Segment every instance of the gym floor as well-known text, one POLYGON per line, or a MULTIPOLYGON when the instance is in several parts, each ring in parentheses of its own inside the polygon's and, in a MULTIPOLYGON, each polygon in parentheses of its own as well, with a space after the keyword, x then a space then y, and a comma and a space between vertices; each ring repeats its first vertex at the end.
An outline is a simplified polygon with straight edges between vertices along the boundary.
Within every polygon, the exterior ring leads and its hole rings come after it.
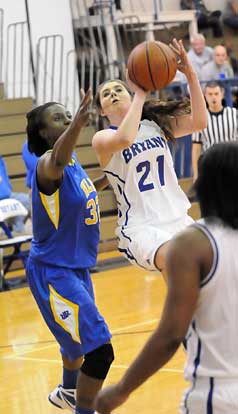
MULTIPOLYGON (((61 380, 61 360, 58 346, 43 320, 34 301, 30 291, 27 286, 0 293, 1 323, 0 356, 1 362, 0 388, 2 397, 0 401, 0 412, 10 414, 56 414, 63 411, 51 406, 47 398, 48 394, 61 380)), ((162 277, 158 274, 153 274, 124 263, 122 268, 117 259, 115 267, 110 265, 107 269, 92 274, 97 304, 101 313, 105 318, 113 335, 113 343, 115 354, 115 360, 104 384, 110 384, 119 379, 155 328, 160 318, 166 290, 162 277)), ((187 385, 183 378, 183 369, 185 358, 183 350, 180 348, 176 355, 162 370, 147 381, 143 386, 139 388, 123 406, 115 411, 119 414, 145 413, 156 414, 168 414, 178 412, 178 407, 183 388, 187 385)), ((111 253, 104 253, 103 259, 113 262, 111 253)), ((118 258, 117 253, 113 257, 118 258)))

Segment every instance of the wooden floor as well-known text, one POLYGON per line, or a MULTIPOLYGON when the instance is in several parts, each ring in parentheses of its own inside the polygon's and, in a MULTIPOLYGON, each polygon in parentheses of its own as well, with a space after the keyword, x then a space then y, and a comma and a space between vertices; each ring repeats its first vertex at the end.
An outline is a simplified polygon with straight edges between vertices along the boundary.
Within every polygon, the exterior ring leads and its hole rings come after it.
MULTIPOLYGON (((62 412, 49 404, 47 398, 48 394, 61 380, 61 360, 57 344, 45 324, 32 297, 29 287, 0 293, 1 325, 0 350, 0 412, 6 414, 54 414, 62 412)), ((136 355, 157 324, 159 320, 165 295, 165 286, 162 277, 130 266, 124 267, 93 274, 93 279, 98 307, 105 318, 113 334, 113 342, 115 354, 115 359, 105 383, 109 384, 119 379, 129 364, 136 355)), ((116 410, 117 414, 171 414, 178 413, 178 407, 182 390, 186 384, 183 379, 184 352, 181 348, 168 365, 136 391, 123 406, 116 410)))

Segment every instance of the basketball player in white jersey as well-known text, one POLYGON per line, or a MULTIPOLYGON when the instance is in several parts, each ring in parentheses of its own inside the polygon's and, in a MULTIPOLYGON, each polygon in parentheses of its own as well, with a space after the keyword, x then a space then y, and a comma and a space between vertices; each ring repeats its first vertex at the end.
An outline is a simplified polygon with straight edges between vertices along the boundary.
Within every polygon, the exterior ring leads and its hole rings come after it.
POLYGON ((186 76, 188 81, 191 99, 191 111, 184 111, 185 103, 172 102, 166 107, 155 101, 149 101, 145 103, 147 93, 128 79, 128 83, 134 95, 133 100, 125 84, 120 80, 107 81, 100 86, 96 100, 101 115, 107 117, 110 123, 110 128, 99 131, 94 135, 92 143, 102 168, 106 174, 115 193, 118 206, 118 224, 116 232, 119 240, 119 249, 132 263, 152 271, 164 269, 164 257, 168 246, 168 242, 174 234, 188 225, 193 220, 186 214, 191 204, 178 184, 167 140, 189 134, 206 126, 207 116, 205 102, 196 73, 194 71, 181 41, 174 39, 172 47, 179 57, 178 67, 186 76))
POLYGON ((166 264, 168 288, 167 295, 161 319, 158 327, 149 339, 140 353, 117 384, 102 390, 97 397, 96 408, 100 413, 108 414, 127 399, 132 392, 169 361, 183 341, 187 350, 187 362, 185 368, 185 379, 191 382, 190 388, 184 392, 180 408, 181 414, 238 414, 238 332, 237 328, 238 298, 238 196, 237 188, 238 176, 238 144, 234 142, 216 144, 203 154, 199 163, 198 176, 195 187, 203 219, 193 224, 172 239, 166 258, 166 264))

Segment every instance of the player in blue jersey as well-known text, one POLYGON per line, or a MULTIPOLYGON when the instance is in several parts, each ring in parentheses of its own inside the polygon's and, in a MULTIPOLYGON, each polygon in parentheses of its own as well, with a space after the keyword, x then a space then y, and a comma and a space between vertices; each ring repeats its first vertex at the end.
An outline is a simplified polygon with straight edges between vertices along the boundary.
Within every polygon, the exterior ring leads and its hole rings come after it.
MULTIPOLYGON (((78 414, 94 414, 93 400, 103 383, 114 357, 110 341, 111 335, 105 322, 95 304, 92 284, 89 269, 95 266, 99 240, 99 217, 98 198, 95 187, 77 160, 73 151, 81 131, 88 121, 89 112, 88 107, 92 98, 89 90, 84 97, 83 91, 80 107, 73 120, 63 105, 52 102, 39 106, 27 114, 28 149, 40 158, 32 179, 32 207, 33 239, 26 270, 29 285, 44 319, 59 344, 63 362, 63 382, 49 396, 49 401, 59 408, 72 408, 78 414)), ((102 189, 105 180, 103 179, 96 184, 102 189)))
POLYGON ((128 83, 134 95, 132 99, 125 83, 119 80, 107 81, 100 85, 96 99, 96 103, 102 116, 107 117, 110 123, 110 128, 99 131, 94 135, 92 143, 102 168, 107 175, 115 193, 118 205, 118 226, 116 231, 119 241, 119 250, 133 263, 152 271, 164 268, 164 259, 169 241, 173 235, 193 221, 187 214, 190 204, 183 191, 179 187, 168 145, 168 139, 180 137, 201 129, 206 126, 207 117, 205 101, 197 76, 188 58, 182 42, 174 39, 171 46, 179 58, 178 67, 187 77, 190 92, 191 104, 191 111, 187 111, 186 103, 173 102, 163 105, 157 100, 145 102, 147 93, 128 79, 128 83))

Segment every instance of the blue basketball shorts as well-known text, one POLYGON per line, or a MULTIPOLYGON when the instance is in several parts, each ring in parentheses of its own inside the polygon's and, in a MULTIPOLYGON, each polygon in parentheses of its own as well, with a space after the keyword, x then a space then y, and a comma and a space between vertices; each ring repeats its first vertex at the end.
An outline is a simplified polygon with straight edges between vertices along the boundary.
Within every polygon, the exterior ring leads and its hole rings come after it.
POLYGON ((29 257, 26 272, 27 277, 30 288, 45 321, 54 336, 59 344, 62 355, 72 361, 92 351, 110 341, 111 335, 103 317, 100 314, 95 304, 92 282, 88 269, 70 269, 51 266, 40 263, 29 257))

